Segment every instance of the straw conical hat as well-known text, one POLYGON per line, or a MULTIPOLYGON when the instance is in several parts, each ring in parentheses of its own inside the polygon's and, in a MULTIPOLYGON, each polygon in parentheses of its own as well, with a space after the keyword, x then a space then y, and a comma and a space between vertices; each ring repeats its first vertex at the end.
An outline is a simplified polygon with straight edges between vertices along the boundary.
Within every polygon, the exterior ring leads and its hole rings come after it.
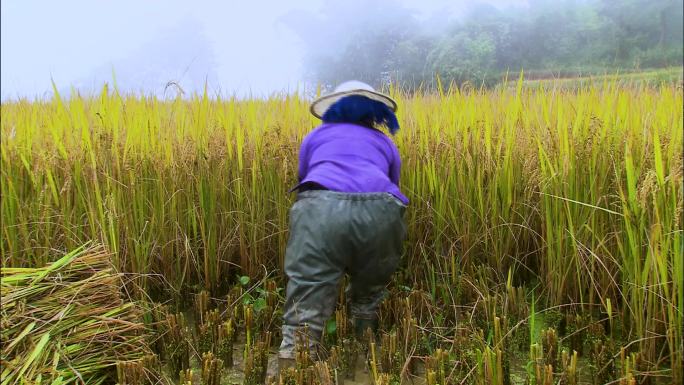
POLYGON ((322 117, 330 106, 342 98, 351 95, 360 95, 383 103, 389 107, 393 111, 397 111, 397 103, 389 96, 374 90, 374 88, 367 84, 360 81, 353 80, 342 83, 336 87, 333 92, 320 97, 313 101, 310 107, 310 112, 318 118, 323 118, 322 117))

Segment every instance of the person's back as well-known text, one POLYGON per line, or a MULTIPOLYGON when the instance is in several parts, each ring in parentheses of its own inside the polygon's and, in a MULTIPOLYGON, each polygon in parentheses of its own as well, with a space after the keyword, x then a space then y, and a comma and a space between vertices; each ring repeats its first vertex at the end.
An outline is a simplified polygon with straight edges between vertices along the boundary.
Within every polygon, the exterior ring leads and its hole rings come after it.
POLYGON ((348 192, 388 192, 407 204, 408 200, 401 192, 398 186, 401 163, 398 151, 393 142, 382 132, 376 129, 348 123, 327 123, 320 126, 305 137, 301 147, 299 161, 299 177, 300 183, 296 188, 304 184, 313 182, 331 191, 348 192))
POLYGON ((385 292, 385 287, 398 266, 406 233, 403 216, 408 200, 398 188, 401 164, 397 147, 385 133, 375 128, 384 124, 393 135, 399 128, 395 114, 396 104, 389 96, 376 92, 368 85, 358 82, 348 82, 341 85, 332 93, 315 100, 310 111, 325 122, 306 136, 300 148, 299 165, 299 184, 292 190, 297 190, 297 200, 290 210, 289 236, 284 269, 288 279, 282 329, 283 338, 279 350, 279 369, 294 365, 296 344, 308 343, 312 358, 317 359, 316 352, 325 324, 334 311, 338 296, 338 283, 346 272, 350 277, 346 297, 357 336, 361 336, 367 329, 377 330, 377 311, 385 292))

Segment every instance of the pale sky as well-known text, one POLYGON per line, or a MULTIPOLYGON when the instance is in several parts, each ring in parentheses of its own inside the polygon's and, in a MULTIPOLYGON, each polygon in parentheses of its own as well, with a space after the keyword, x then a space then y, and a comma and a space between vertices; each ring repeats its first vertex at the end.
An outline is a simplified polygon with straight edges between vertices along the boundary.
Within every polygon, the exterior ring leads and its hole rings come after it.
MULTIPOLYGON (((1 5, 0 96, 4 99, 22 97, 39 97, 49 95, 52 78, 60 90, 68 90, 72 86, 84 92, 100 89, 104 82, 112 82, 112 72, 116 74, 117 85, 125 91, 141 91, 162 94, 168 81, 175 81, 187 92, 202 90, 206 80, 211 93, 266 95, 270 93, 296 90, 302 79, 302 59, 306 50, 302 40, 287 23, 288 15, 319 12, 333 0, 304 0, 188 1, 166 0, 145 1, 65 0, 58 1, 2 0, 1 5)), ((456 14, 468 2, 463 0, 395 0, 400 4, 415 11, 416 17, 423 18, 446 11, 456 14)), ((494 4, 520 4, 523 0, 488 1, 494 4)))

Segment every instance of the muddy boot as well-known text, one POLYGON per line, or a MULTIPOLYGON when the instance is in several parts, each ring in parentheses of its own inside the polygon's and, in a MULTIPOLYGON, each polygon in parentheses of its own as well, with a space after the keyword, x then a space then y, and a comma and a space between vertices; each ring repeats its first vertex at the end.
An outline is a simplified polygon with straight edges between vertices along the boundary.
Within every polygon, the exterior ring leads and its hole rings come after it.
POLYGON ((285 373, 286 370, 290 368, 296 368, 296 360, 293 358, 285 358, 279 357, 278 360, 278 373, 281 374, 285 373))
POLYGON ((356 318, 358 319, 354 319, 354 330, 357 340, 367 345, 371 341, 368 341, 368 329, 373 337, 376 334, 378 329, 378 319, 360 319, 356 318))

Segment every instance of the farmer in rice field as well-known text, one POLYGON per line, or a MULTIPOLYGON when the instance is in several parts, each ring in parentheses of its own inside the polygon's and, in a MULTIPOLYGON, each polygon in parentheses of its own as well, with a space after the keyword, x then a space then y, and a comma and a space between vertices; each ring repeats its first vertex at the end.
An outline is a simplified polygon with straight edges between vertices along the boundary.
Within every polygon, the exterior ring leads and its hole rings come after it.
POLYGON ((370 85, 357 81, 349 81, 340 85, 331 93, 312 102, 310 112, 324 122, 304 138, 299 153, 299 183, 292 189, 297 191, 297 199, 290 211, 290 234, 285 257, 285 272, 288 278, 282 332, 283 338, 279 353, 279 365, 281 369, 294 365, 295 343, 305 343, 304 330, 308 331, 309 348, 315 360, 324 326, 334 311, 338 295, 338 286, 344 273, 348 273, 350 278, 346 293, 349 312, 354 322, 355 333, 359 336, 369 328, 375 332, 378 325, 378 307, 385 293, 385 287, 398 265, 406 232, 403 216, 408 200, 398 188, 401 162, 397 148, 388 135, 378 128, 385 126, 393 136, 399 128, 395 112, 397 108, 396 102, 386 95, 375 91, 370 85))

